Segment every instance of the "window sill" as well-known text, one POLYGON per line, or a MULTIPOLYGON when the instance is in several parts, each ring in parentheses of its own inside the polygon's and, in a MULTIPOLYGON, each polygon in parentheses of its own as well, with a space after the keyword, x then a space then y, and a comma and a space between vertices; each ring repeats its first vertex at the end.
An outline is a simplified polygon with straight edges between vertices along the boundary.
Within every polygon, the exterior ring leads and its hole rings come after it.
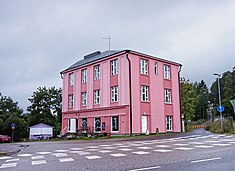
POLYGON ((150 101, 141 101, 141 103, 150 103, 150 101))
POLYGON ((165 102, 166 105, 172 105, 174 103, 170 102, 165 102))

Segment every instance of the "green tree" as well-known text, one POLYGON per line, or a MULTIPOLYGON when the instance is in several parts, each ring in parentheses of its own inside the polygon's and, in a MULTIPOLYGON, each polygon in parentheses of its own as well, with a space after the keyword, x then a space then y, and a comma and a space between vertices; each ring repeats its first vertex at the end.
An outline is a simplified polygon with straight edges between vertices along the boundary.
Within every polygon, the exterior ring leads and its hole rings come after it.
POLYGON ((195 120, 196 107, 198 104, 198 98, 196 94, 196 91, 192 83, 189 83, 189 80, 185 80, 185 78, 181 78, 181 92, 180 90, 181 96, 181 110, 182 116, 185 121, 190 120, 195 120))
POLYGON ((203 81, 205 80, 201 80, 201 82, 195 82, 194 84, 194 88, 198 97, 198 104, 196 106, 196 113, 195 118, 196 120, 201 119, 206 119, 207 115, 206 116, 208 105, 208 101, 210 100, 209 96, 210 97, 209 91, 205 82, 203 81))
POLYGON ((39 87, 28 100, 32 103, 31 104, 27 109, 28 113, 29 111, 28 117, 29 123, 30 125, 34 125, 40 123, 44 123, 55 127, 58 132, 60 130, 61 120, 61 115, 62 111, 61 107, 62 99, 62 90, 61 88, 57 89, 54 87, 47 88, 45 87, 39 87))
POLYGON ((10 136, 12 131, 11 128, 11 124, 14 123, 16 124, 15 132, 14 136, 14 140, 19 140, 22 138, 28 137, 27 136, 27 132, 28 124, 24 115, 23 114, 23 110, 18 107, 18 103, 13 101, 10 97, 2 96, 0 92, 0 133, 2 134, 6 134, 10 136))
MULTIPOLYGON (((235 68, 234 66, 233 71, 227 71, 222 74, 222 78, 220 79, 221 95, 221 102, 225 109, 223 113, 225 117, 226 116, 234 116, 234 114, 233 109, 230 103, 230 100, 235 99, 235 88, 234 90, 235 84, 235 68)), ((213 103, 215 108, 216 107, 219 105, 218 92, 218 79, 216 79, 213 83, 211 87, 211 100, 213 103)), ((216 111, 215 110, 216 115, 218 115, 220 114, 216 111)))

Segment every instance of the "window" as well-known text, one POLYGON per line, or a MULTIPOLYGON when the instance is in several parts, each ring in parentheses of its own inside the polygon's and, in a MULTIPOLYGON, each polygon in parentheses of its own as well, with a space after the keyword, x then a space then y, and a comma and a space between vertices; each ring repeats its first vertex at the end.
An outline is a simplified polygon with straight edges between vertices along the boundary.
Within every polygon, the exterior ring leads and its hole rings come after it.
POLYGON ((166 116, 166 130, 168 131, 172 131, 172 116, 166 116))
POLYGON ((165 98, 165 103, 171 103, 171 90, 170 89, 166 89, 164 90, 165 98))
POLYGON ((154 64, 154 68, 155 74, 158 74, 158 62, 155 62, 154 64))
POLYGON ((141 59, 140 62, 140 70, 141 74, 147 75, 148 73, 148 61, 143 59, 141 59))
POLYGON ((82 132, 85 132, 83 133, 87 132, 87 118, 82 118, 82 132))
POLYGON ((82 70, 82 83, 86 83, 87 81, 87 69, 83 69, 85 70, 82 70))
POLYGON ((69 76, 69 84, 70 86, 74 85, 74 73, 70 73, 69 76))
POLYGON ((112 131, 119 131, 119 117, 117 116, 113 116, 112 119, 111 124, 112 122, 112 131))
POLYGON ((141 101, 148 101, 148 88, 150 87, 146 86, 141 86, 141 101))
POLYGON ((87 94, 88 93, 84 92, 82 94, 82 106, 86 106, 87 104, 87 94))
POLYGON ((166 65, 164 65, 164 78, 166 79, 170 79, 170 66, 166 65))
POLYGON ((97 105, 95 104, 100 104, 100 90, 95 90, 94 93, 94 104, 97 105))
POLYGON ((115 60, 111 61, 111 75, 117 75, 118 73, 118 60, 115 60))
POLYGON ((100 65, 96 65, 95 67, 94 65, 94 80, 99 80, 100 78, 100 65))
POLYGON ((74 101, 73 94, 70 94, 69 97, 69 107, 73 107, 74 103, 74 101))
POLYGON ((111 98, 112 97, 111 101, 114 102, 118 102, 118 86, 115 86, 111 88, 111 96, 112 94, 111 98))

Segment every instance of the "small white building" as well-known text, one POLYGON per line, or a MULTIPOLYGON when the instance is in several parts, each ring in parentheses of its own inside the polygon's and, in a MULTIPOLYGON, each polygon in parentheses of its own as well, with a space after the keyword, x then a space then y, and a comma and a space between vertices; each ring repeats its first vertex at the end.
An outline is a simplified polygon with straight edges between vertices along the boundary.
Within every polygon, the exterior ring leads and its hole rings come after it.
POLYGON ((29 138, 30 140, 41 139, 48 139, 52 137, 53 137, 53 130, 54 126, 53 128, 52 126, 41 123, 38 124, 30 127, 29 127, 30 129, 29 134, 29 138))

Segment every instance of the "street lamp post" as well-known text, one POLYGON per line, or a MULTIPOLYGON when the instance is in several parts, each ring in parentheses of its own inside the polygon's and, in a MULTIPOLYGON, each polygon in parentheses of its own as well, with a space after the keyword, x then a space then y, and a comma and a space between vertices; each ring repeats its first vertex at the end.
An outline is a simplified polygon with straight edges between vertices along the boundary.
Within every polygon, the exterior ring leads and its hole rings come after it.
MULTIPOLYGON (((214 73, 214 75, 218 76, 218 88, 219 102, 219 106, 221 106, 221 99, 220 86, 220 78, 221 74, 218 74, 214 73)), ((220 118, 221 126, 221 130, 223 130, 223 123, 222 112, 220 112, 220 118)))

